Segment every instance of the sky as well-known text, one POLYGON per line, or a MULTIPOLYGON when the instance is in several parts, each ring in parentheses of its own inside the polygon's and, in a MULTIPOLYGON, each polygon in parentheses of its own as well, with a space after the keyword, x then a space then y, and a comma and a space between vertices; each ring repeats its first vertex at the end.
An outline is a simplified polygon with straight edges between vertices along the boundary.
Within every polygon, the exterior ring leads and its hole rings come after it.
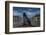
POLYGON ((40 8, 36 8, 26 7, 13 7, 13 16, 23 16, 24 11, 29 18, 35 15, 40 13, 40 8))

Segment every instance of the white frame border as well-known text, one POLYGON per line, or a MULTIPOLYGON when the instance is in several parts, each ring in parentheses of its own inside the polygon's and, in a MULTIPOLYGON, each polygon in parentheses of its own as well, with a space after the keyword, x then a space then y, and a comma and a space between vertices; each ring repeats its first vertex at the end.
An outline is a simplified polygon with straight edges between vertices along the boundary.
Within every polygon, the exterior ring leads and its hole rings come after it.
POLYGON ((10 8, 9 13, 9 31, 12 32, 16 32, 27 31, 36 31, 43 30, 43 5, 39 5, 29 4, 23 4, 19 3, 21 4, 17 3, 10 3, 9 6, 10 7, 9 10, 10 8), (32 27, 20 28, 13 28, 12 24, 13 26, 13 7, 29 7, 40 8, 41 9, 40 12, 40 16, 41 14, 40 19, 41 23, 40 21, 40 27, 32 27))

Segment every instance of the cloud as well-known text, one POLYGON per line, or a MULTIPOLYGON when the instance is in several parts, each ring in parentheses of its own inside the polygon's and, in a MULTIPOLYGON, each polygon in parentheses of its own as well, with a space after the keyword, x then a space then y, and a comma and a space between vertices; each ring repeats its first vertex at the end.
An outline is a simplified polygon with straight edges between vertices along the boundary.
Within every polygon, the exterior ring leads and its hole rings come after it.
POLYGON ((30 18, 40 13, 40 11, 38 10, 35 12, 26 12, 26 14, 28 17, 29 18, 30 18))
POLYGON ((17 11, 13 11, 13 16, 21 16, 22 18, 22 13, 18 13, 17 11))
POLYGON ((24 10, 21 12, 20 12, 16 10, 16 12, 14 9, 13 14, 13 16, 23 16, 24 11, 29 19, 30 18, 36 15, 37 14, 41 13, 40 12, 39 10, 34 11, 36 12, 31 12, 32 9, 28 9, 30 10, 24 10))

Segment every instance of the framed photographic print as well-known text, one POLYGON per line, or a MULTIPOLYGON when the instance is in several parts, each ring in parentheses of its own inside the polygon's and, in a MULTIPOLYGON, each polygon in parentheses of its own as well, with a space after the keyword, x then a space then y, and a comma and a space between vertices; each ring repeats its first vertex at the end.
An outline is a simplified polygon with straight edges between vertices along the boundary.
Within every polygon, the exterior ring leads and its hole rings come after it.
POLYGON ((21 33, 36 32, 44 32, 45 30, 45 4, 43 3, 30 2, 24 2, 12 1, 5 1, 5 33, 8 34, 21 33))

